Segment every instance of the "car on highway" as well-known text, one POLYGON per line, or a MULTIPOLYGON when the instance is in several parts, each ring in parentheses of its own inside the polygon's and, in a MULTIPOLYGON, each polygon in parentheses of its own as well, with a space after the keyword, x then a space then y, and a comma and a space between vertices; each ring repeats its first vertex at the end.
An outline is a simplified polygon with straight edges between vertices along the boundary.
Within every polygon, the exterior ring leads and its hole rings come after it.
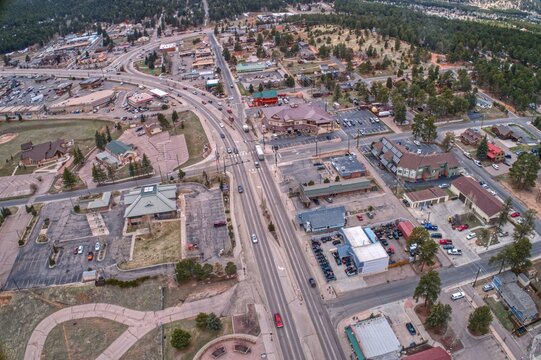
POLYGON ((492 164, 491 166, 496 170, 500 169, 498 168, 500 167, 496 164, 492 164))
POLYGON ((482 163, 478 160, 474 160, 475 165, 479 166, 477 167, 482 167, 482 163))
POLYGON ((100 251, 100 249, 101 247, 99 242, 96 242, 95 245, 94 249, 96 252, 100 251))
POLYGON ((486 189, 491 195, 496 196, 497 194, 495 191, 489 188, 487 189, 486 189))
POLYGON ((410 334, 414 336, 415 335, 417 334, 416 330, 412 323, 410 322, 406 323, 405 325, 410 334))
POLYGON ((222 139, 225 139, 225 134, 221 133, 220 136, 222 139))
POLYGON ((448 239, 440 239, 439 241, 440 245, 443 245, 452 244, 452 240, 448 239))
POLYGON ((466 237, 467 240, 470 240, 477 237, 476 233, 472 232, 470 232, 466 237))
POLYGON ((89 252, 88 252, 87 256, 87 260, 90 261, 92 261, 94 257, 94 253, 91 251, 89 252))
POLYGON ((236 147, 234 148, 233 149, 234 154, 239 154, 239 152, 237 148, 236 147))
POLYGON ((510 215, 512 218, 516 218, 521 216, 520 212, 515 211, 510 214, 510 215))
POLYGON ((308 281, 311 287, 314 288, 317 286, 316 281, 315 282, 314 278, 309 278, 308 281))
POLYGON ((220 128, 224 128, 225 125, 224 124, 220 122, 219 124, 220 128))
POLYGON ((284 326, 282 318, 280 314, 279 313, 275 313, 274 315, 274 319, 275 325, 277 328, 282 328, 284 326))
POLYGON ((227 149, 227 153, 230 154, 233 152, 231 147, 228 147, 227 149))
POLYGON ((203 100, 202 103, 204 105, 208 104, 203 100))
POLYGON ((238 187, 238 191, 239 193, 243 193, 244 191, 243 187, 240 185, 238 187))
POLYGON ((454 248, 452 249, 448 249, 447 251, 449 255, 453 255, 457 256, 458 255, 462 255, 462 251, 460 249, 454 248))
POLYGON ((251 239, 253 243, 257 243, 258 242, 258 238, 257 238, 256 234, 252 234, 251 237, 251 239))
POLYGON ((484 292, 488 292, 494 289, 494 285, 492 283, 488 283, 483 286, 483 290, 484 292))
POLYGON ((453 300, 456 300, 464 298, 465 296, 464 292, 460 292, 462 291, 454 293, 451 295, 451 299, 453 300))
POLYGON ((457 225, 456 230, 461 231, 463 231, 469 228, 469 225, 467 224, 462 224, 458 226, 457 225))

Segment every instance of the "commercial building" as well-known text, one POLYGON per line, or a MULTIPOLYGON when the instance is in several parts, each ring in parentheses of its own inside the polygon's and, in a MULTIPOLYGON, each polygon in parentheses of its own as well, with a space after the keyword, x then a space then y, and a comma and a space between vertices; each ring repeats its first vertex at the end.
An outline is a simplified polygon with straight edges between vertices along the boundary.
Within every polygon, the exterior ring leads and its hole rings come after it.
POLYGON ((299 104, 301 105, 279 106, 261 108, 259 112, 265 130, 275 133, 284 133, 301 132, 314 134, 318 134, 320 130, 329 131, 333 130, 334 121, 330 115, 322 108, 313 104, 299 104))
POLYGON ((342 228, 340 231, 346 243, 337 247, 338 254, 341 259, 345 257, 351 257, 356 267, 358 273, 363 274, 371 274, 386 271, 388 270, 389 256, 379 241, 368 236, 361 226, 349 228, 342 228))
POLYGON ((404 357, 403 360, 452 360, 451 355, 446 352, 443 348, 439 347, 433 347, 411 355, 404 357))
POLYGON ((511 311, 514 316, 521 324, 526 325, 530 323, 536 319, 538 311, 535 303, 527 292, 517 284, 518 277, 510 271, 508 271, 494 276, 492 282, 511 311))
POLYGON ((380 162, 386 168, 400 179, 407 182, 420 182, 438 179, 444 177, 454 177, 460 174, 459 162, 452 153, 418 154, 410 152, 401 145, 395 143, 383 137, 380 142, 375 142, 371 144, 371 152, 380 162))
POLYGON ((213 58, 202 58, 198 59, 192 63, 192 67, 193 69, 202 68, 213 66, 215 65, 215 62, 213 58))
POLYGON ((103 78, 89 78, 80 82, 79 85, 82 89, 91 89, 99 87, 103 82, 103 78))
POLYGON ((64 112, 68 113, 77 111, 82 112, 91 112, 95 107, 106 105, 113 101, 115 97, 115 92, 112 90, 102 90, 77 98, 72 98, 53 104, 49 107, 48 111, 52 113, 60 113, 64 112))
POLYGON ((151 102, 154 98, 153 96, 147 93, 136 93, 134 94, 128 98, 128 104, 133 107, 138 107, 142 106, 151 102))
POLYGON ((400 354, 402 347, 386 318, 382 316, 375 317, 360 321, 346 329, 346 334, 349 328, 352 336, 348 336, 349 341, 356 352, 357 359, 378 360, 396 360, 400 359, 400 354))
POLYGON ((177 47, 175 43, 169 43, 167 44, 161 44, 159 48, 160 51, 163 52, 172 52, 176 51, 177 47))
POLYGON ((219 83, 220 82, 219 79, 209 79, 211 80, 207 80, 205 85, 206 85, 207 89, 208 88, 216 87, 219 83))
POLYGON ((169 94, 166 92, 156 88, 149 90, 152 95, 157 98, 162 99, 168 96, 169 94))
POLYGON ((403 220, 405 221, 400 221, 397 226, 399 230, 403 233, 404 238, 407 240, 407 239, 411 234, 413 231, 413 230, 415 227, 412 222, 408 220, 403 220))
POLYGON ((477 146, 481 140, 484 136, 478 131, 474 129, 470 128, 467 128, 460 136, 461 142, 465 144, 466 145, 477 146))
POLYGON ((68 147, 66 143, 63 139, 57 139, 57 140, 35 145, 31 142, 21 144, 20 163, 23 165, 35 165, 40 166, 47 163, 55 161, 68 153, 68 147))
POLYGON ((494 223, 496 222, 503 207, 503 203, 485 189, 474 179, 470 177, 461 176, 451 182, 450 190, 464 203, 466 207, 470 209, 486 223, 494 223))
POLYGON ((124 203, 128 206, 125 210, 124 217, 130 224, 137 224, 154 220, 170 219, 178 217, 177 196, 177 190, 176 185, 150 185, 135 189, 124 196, 124 203))
POLYGON ((256 63, 252 64, 244 63, 240 63, 236 65, 236 71, 239 73, 244 73, 253 72, 264 71, 266 67, 265 64, 260 64, 256 63))
POLYGON ((495 163, 502 162, 504 159, 505 154, 503 150, 499 147, 489 142, 488 144, 488 148, 487 157, 488 159, 495 163))
POLYGON ((309 186, 307 185, 301 185, 300 188, 301 201, 309 205, 311 199, 340 195, 351 194, 361 192, 376 191, 378 188, 372 179, 362 178, 355 178, 351 179, 347 179, 339 182, 322 183, 309 186))
POLYGON ((338 206, 340 207, 325 208, 325 207, 312 211, 305 212, 297 214, 298 223, 303 227, 306 232, 318 232, 335 230, 345 226, 346 222, 346 211, 344 206, 338 206))
POLYGON ((430 188, 417 191, 408 192, 404 193, 403 198, 408 201, 408 202, 412 208, 420 208, 448 201, 449 197, 448 193, 438 187, 434 187, 430 188))
POLYGON ((112 198, 112 194, 109 190, 108 192, 104 192, 100 198, 92 201, 88 203, 86 209, 90 211, 104 211, 108 210, 111 203, 112 198))
POLYGON ((119 140, 114 140, 106 144, 105 148, 108 153, 117 160, 120 165, 124 165, 132 161, 136 161, 138 157, 136 152, 131 144, 126 144, 119 140))
POLYGON ((334 168, 341 178, 345 179, 349 179, 361 177, 367 175, 367 173, 365 165, 358 161, 355 155, 356 154, 346 155, 347 156, 336 157, 331 159, 331 163, 334 168))
POLYGON ((278 94, 276 90, 264 90, 266 91, 258 92, 254 92, 252 95, 252 105, 255 106, 265 106, 276 105, 278 102, 278 94))
POLYGON ((70 82, 65 82, 56 86, 55 91, 56 95, 60 96, 69 91, 72 87, 72 83, 70 82))

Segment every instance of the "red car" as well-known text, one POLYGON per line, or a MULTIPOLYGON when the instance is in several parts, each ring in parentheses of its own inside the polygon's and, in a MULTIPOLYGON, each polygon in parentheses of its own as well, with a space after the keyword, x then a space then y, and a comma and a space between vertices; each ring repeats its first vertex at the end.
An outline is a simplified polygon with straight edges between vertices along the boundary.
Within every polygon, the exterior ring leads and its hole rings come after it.
POLYGON ((274 321, 277 328, 282 328, 284 326, 283 323, 281 316, 279 313, 275 313, 274 316, 274 321))
POLYGON ((448 239, 440 239, 439 241, 440 245, 446 245, 450 244, 448 245, 452 244, 452 240, 448 239))
POLYGON ((469 225, 467 224, 464 224, 460 225, 457 227, 455 228, 459 231, 462 231, 468 229, 469 227, 469 225))
POLYGON ((516 212, 511 213, 510 215, 512 218, 516 218, 521 216, 521 215, 520 213, 515 211, 516 212))
POLYGON ((363 215, 361 214, 357 214, 356 216, 359 221, 363 221, 363 215))

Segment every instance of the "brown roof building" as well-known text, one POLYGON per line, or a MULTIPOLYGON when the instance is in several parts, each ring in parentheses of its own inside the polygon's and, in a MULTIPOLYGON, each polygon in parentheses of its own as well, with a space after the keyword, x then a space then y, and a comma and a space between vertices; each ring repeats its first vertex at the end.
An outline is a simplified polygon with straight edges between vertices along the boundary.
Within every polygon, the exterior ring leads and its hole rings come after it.
POLYGON ((403 146, 395 143, 384 137, 383 137, 380 142, 372 143, 371 148, 371 152, 380 162, 384 166, 398 177, 404 181, 411 182, 419 182, 438 179, 442 177, 451 177, 458 176, 460 172, 459 163, 452 153, 418 154, 410 152, 403 146))
POLYGON ((472 210, 486 223, 495 223, 503 207, 503 203, 485 189, 473 178, 462 176, 452 181, 450 190, 457 195, 460 200, 465 203, 466 207, 472 210))
POLYGON ((403 360, 450 360, 453 358, 445 350, 440 347, 435 347, 420 352, 415 354, 404 357, 403 360))
POLYGON ((53 161, 65 155, 68 151, 65 141, 62 139, 57 139, 57 140, 35 145, 29 142, 21 144, 21 148, 20 163, 26 165, 41 165, 47 162, 53 161))
POLYGON ((471 128, 467 128, 460 136, 461 142, 467 145, 477 146, 481 140, 482 140, 483 136, 479 131, 475 131, 475 130, 471 128))
POLYGON ((435 204, 444 202, 448 200, 449 196, 447 192, 443 190, 438 187, 434 187, 430 188, 417 191, 407 192, 404 195, 404 199, 407 200, 412 208, 422 207, 435 204))
POLYGON ((300 104, 298 105, 269 107, 260 109, 260 116, 262 119, 262 123, 268 131, 284 133, 287 132, 289 133, 297 131, 302 132, 318 133, 320 128, 332 130, 334 122, 331 116, 322 108, 316 105, 310 104, 300 104))
POLYGON ((501 139, 511 139, 516 141, 521 137, 517 135, 516 135, 511 128, 505 125, 494 125, 492 128, 492 132, 501 139))

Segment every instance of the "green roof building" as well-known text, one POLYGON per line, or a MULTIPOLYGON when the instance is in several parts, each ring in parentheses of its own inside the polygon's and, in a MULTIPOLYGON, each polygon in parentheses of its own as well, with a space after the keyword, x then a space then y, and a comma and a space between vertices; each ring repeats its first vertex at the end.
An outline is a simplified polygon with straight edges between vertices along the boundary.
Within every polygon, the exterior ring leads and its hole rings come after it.
POLYGON ((255 63, 253 64, 241 63, 236 65, 236 71, 239 73, 246 73, 251 72, 264 71, 266 68, 264 64, 259 64, 255 63))

